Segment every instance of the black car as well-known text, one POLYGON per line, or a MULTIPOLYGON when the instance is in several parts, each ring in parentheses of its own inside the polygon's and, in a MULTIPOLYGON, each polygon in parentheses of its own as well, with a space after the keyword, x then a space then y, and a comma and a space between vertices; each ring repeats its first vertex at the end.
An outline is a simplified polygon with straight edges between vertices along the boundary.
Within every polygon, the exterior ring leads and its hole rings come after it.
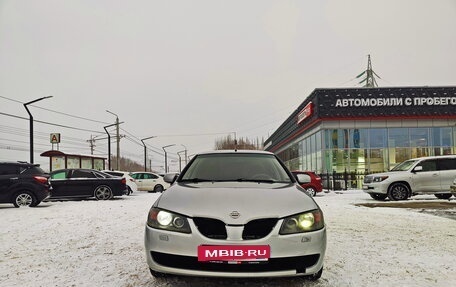
POLYGON ((50 196, 50 185, 48 180, 49 175, 42 170, 39 164, 33 164, 25 162, 0 162, 0 203, 12 203, 16 207, 28 206, 35 207, 42 201, 50 196))
POLYGON ((94 197, 98 200, 107 200, 112 198, 115 196, 121 196, 127 193, 126 179, 112 176, 108 174, 92 169, 62 169, 50 172, 50 180, 52 187, 52 194, 51 198, 85 198, 94 197))

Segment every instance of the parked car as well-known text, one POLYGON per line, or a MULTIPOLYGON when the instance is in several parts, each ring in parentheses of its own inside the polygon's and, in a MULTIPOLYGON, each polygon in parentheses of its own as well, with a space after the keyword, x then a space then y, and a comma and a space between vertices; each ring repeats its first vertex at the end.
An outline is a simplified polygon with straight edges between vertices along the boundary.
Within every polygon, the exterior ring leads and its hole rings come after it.
POLYGON ((48 182, 49 175, 42 170, 39 164, 34 164, 23 162, 0 162, 0 203, 11 203, 16 207, 20 207, 27 206, 34 207, 51 195, 49 180, 48 182))
POLYGON ((127 189, 128 187, 127 195, 129 195, 138 190, 137 187, 136 181, 135 179, 131 177, 129 172, 121 171, 117 171, 103 170, 102 172, 109 174, 113 176, 121 177, 125 177, 126 179, 127 189))
POLYGON ((323 260, 326 248, 326 229, 323 218, 323 213, 317 204, 296 182, 293 176, 279 159, 273 153, 258 151, 216 151, 195 155, 178 177, 174 174, 165 175, 165 180, 170 183, 174 182, 169 189, 163 192, 150 209, 145 230, 145 247, 148 266, 153 277, 168 274, 221 277, 263 277, 286 276, 308 276, 313 279, 319 279, 323 271, 323 260))
POLYGON ((115 196, 121 196, 127 193, 126 179, 117 177, 92 169, 63 169, 50 172, 50 180, 52 187, 52 194, 50 198, 85 198, 94 197, 98 200, 107 200, 112 198, 115 196))
POLYGON ((161 192, 168 188, 169 184, 164 181, 163 177, 158 174, 150 172, 133 172, 129 174, 131 175, 130 176, 135 179, 137 184, 138 190, 142 191, 155 192, 161 192))
POLYGON ((323 191, 322 181, 321 177, 316 174, 315 172, 309 171, 292 171, 292 173, 295 177, 300 186, 304 188, 309 194, 309 195, 314 196, 318 193, 323 191))
POLYGON ((384 200, 388 197, 391 200, 405 200, 414 195, 421 194, 433 194, 440 199, 447 199, 451 197, 450 186, 453 181, 456 177, 456 155, 451 155, 447 156, 437 156, 416 158, 404 161, 395 167, 389 172, 383 173, 378 173, 365 176, 363 186, 363 190, 376 200, 384 200))

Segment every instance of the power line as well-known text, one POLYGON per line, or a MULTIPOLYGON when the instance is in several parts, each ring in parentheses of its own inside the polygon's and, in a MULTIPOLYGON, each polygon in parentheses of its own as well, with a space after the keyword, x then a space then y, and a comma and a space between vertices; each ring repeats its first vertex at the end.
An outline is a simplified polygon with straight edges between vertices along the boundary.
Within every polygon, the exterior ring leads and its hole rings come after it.
MULTIPOLYGON (((81 131, 103 134, 104 133, 100 131, 96 131, 85 129, 75 127, 64 125, 48 122, 37 120, 36 119, 33 121, 38 123, 65 128, 81 131)), ((27 118, 23 117, 6 113, 0 112, 1 115, 17 118, 25 120, 30 120, 27 118)))
MULTIPOLYGON (((109 123, 91 119, 79 116, 73 115, 66 113, 61 112, 38 106, 34 105, 29 105, 36 108, 59 114, 75 118, 93 122, 104 124, 109 124, 109 123)), ((23 104, 24 103, 7 97, 1 96, 0 97, 1 98, 6 99, 11 101, 23 104)))

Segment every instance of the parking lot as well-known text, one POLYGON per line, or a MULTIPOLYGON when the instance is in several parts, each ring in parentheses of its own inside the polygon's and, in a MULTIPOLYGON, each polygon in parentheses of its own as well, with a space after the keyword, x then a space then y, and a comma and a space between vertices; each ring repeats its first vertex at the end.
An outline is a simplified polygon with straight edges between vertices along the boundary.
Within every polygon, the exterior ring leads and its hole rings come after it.
POLYGON ((360 190, 318 194, 315 199, 324 211, 328 232, 328 244, 323 275, 319 281, 312 282, 297 278, 261 279, 219 279, 172 277, 164 279, 155 279, 150 275, 145 259, 143 243, 144 227, 148 210, 159 194, 140 192, 109 201, 99 201, 93 200, 44 202, 35 208, 16 208, 7 204, 0 204, 1 223, 0 248, 1 255, 0 286, 286 286, 451 286, 456 281, 456 259, 455 255, 456 220, 444 214, 453 214, 456 209, 456 200, 436 200, 431 195, 414 198, 401 208, 396 208, 400 203, 388 207, 374 206, 363 206, 359 204, 379 204, 360 190), (426 204, 418 208, 410 208, 411 204, 426 204), (445 204, 445 208, 438 210, 435 206, 445 204))

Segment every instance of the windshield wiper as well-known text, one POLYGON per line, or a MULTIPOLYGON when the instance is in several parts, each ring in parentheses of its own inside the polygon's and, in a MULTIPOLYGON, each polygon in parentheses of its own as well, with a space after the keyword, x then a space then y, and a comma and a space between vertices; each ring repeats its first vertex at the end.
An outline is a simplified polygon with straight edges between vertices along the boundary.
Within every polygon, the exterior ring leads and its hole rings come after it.
POLYGON ((238 178, 240 179, 236 179, 235 181, 242 182, 250 182, 267 183, 274 183, 277 181, 270 179, 254 179, 242 178, 238 178))
POLYGON ((188 179, 183 179, 179 182, 189 183, 188 182, 192 183, 207 182, 246 182, 265 183, 277 183, 280 181, 276 181, 271 179, 250 179, 246 178, 230 179, 215 179, 213 180, 209 179, 195 178, 192 178, 188 179))

